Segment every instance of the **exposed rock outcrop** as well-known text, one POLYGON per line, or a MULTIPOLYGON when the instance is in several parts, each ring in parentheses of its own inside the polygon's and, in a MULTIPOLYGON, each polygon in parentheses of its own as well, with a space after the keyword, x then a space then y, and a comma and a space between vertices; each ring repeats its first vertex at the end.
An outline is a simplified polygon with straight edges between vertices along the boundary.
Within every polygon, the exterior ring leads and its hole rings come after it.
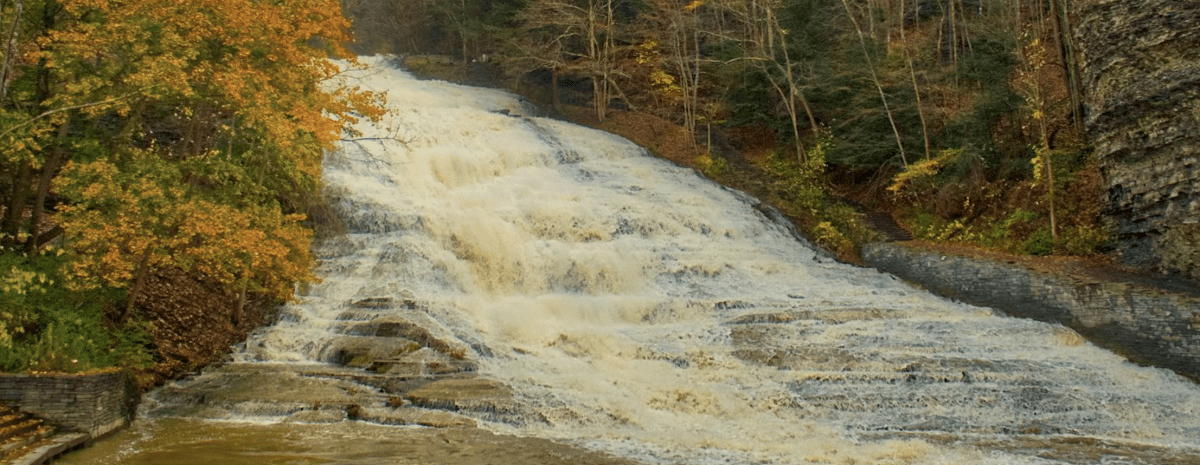
POLYGON ((1125 263, 1200 278, 1200 146, 1200 2, 1168 0, 1077 0, 1075 36, 1078 44, 1086 109, 1085 126, 1103 164, 1108 193, 1106 214, 1111 220, 1125 263))
POLYGON ((1166 368, 1200 381, 1200 294, 1196 289, 1133 281, 1125 276, 1106 279, 1099 279, 1075 273, 1046 273, 1013 263, 950 254, 899 243, 873 243, 863 247, 863 258, 869 265, 920 285, 935 293, 967 303, 995 308, 1011 316, 1026 318, 1067 326, 1100 346, 1111 349, 1136 361, 1166 368))

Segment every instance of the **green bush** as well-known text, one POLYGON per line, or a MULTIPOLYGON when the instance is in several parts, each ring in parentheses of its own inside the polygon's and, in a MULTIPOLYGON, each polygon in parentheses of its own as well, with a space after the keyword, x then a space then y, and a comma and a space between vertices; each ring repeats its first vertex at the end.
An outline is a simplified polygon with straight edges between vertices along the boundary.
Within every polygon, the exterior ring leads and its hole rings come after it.
POLYGON ((991 229, 984 234, 982 243, 986 246, 993 247, 1005 250, 1011 250, 1013 246, 1015 230, 1028 228, 1028 225, 1039 219, 1040 215, 1036 212, 1019 207, 1001 221, 994 223, 991 229))
POLYGON ((766 161, 764 167, 769 175, 771 191, 782 201, 786 211, 800 219, 800 223, 808 225, 805 232, 816 244, 840 256, 849 257, 857 255, 857 246, 875 240, 875 233, 864 222, 860 213, 854 208, 835 199, 825 190, 826 178, 826 157, 832 145, 832 138, 826 134, 810 146, 806 154, 806 160, 802 163, 793 155, 785 151, 776 151, 766 161))
POLYGON ((711 154, 711 152, 707 152, 698 158, 697 163, 702 173, 706 176, 712 179, 719 180, 728 174, 729 168, 728 163, 725 158, 711 154))
POLYGON ((7 276, 0 279, 0 371, 9 372, 42 371, 76 372, 109 367, 146 367, 153 361, 149 348, 149 324, 142 322, 131 322, 119 327, 112 326, 105 317, 105 311, 123 298, 124 291, 110 289, 74 290, 67 286, 61 270, 67 259, 59 251, 49 248, 43 253, 31 257, 14 250, 0 251, 0 270, 4 270, 7 276))
POLYGON ((946 229, 949 223, 936 215, 926 212, 918 212, 912 218, 911 227, 914 237, 922 239, 935 239, 942 235, 942 231, 946 229))
POLYGON ((1110 234, 1105 228, 1092 225, 1067 226, 1060 230, 1057 252, 1069 255, 1094 255, 1099 253, 1110 244, 1111 240, 1110 234))
POLYGON ((1020 248, 1022 253, 1038 256, 1047 255, 1051 254, 1054 250, 1054 242, 1052 234, 1049 228, 1043 228, 1038 230, 1022 243, 1020 248))

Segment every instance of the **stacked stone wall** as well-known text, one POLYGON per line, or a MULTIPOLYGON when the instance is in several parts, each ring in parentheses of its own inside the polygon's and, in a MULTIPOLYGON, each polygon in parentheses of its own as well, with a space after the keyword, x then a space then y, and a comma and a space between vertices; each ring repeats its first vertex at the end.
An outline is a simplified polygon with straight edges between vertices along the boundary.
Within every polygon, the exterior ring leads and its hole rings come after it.
POLYGON ((1060 324, 1072 328, 1096 344, 1112 349, 1137 361, 1167 368, 1194 379, 1200 379, 1200 297, 1151 289, 1132 284, 1083 282, 1069 278, 1045 274, 1017 265, 958 256, 949 256, 892 243, 876 243, 865 246, 862 254, 865 261, 872 266, 918 284, 935 293, 967 303, 994 308, 1013 316, 1060 324))
POLYGON ((126 374, 119 372, 76 375, 64 374, 44 375, 0 374, 0 404, 17 407, 26 412, 34 414, 66 430, 89 433, 94 439, 125 426, 132 420, 139 393, 126 374))

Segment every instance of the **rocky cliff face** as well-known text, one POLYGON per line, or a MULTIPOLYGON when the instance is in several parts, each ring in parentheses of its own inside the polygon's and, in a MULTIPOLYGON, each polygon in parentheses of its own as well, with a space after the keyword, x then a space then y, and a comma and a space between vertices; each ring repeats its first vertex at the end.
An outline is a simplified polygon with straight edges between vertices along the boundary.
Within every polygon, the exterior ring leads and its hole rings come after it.
POLYGON ((1106 215, 1111 219, 1125 263, 1200 278, 1200 135, 1200 2, 1171 0, 1076 0, 1075 36, 1080 53, 1086 109, 1085 125, 1102 161, 1108 192, 1106 215))

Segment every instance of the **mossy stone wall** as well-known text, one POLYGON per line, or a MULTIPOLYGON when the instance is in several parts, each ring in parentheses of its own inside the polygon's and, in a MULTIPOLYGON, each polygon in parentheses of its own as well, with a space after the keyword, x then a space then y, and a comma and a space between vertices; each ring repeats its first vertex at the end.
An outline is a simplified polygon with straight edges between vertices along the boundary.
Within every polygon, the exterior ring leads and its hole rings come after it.
POLYGON ((23 411, 34 414, 65 430, 87 433, 96 438, 128 425, 133 417, 140 392, 125 373, 116 371, 90 374, 0 374, 0 404, 17 407, 23 411))

